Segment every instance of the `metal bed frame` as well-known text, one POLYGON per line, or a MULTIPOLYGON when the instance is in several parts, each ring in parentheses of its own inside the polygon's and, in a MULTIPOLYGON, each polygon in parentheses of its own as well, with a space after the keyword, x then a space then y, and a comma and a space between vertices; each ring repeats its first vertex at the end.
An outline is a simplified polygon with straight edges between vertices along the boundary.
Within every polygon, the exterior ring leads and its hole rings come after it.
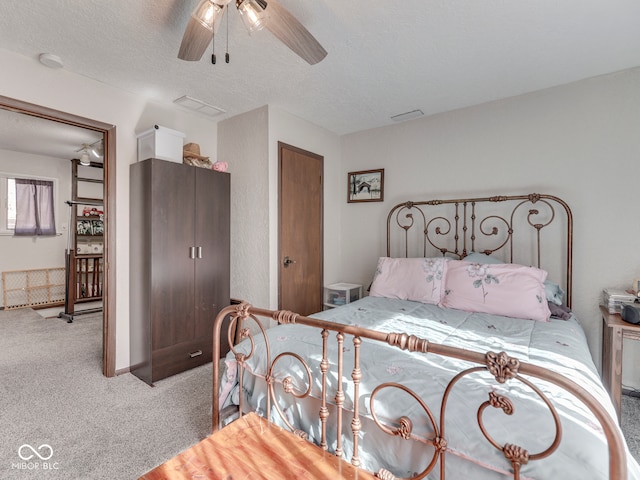
POLYGON ((565 268, 563 285, 566 293, 567 306, 571 307, 572 292, 573 220, 572 212, 566 202, 556 196, 533 193, 528 195, 496 196, 460 199, 416 201, 403 202, 392 208, 387 217, 387 256, 391 256, 393 252, 399 252, 398 256, 421 256, 426 257, 435 252, 442 255, 462 259, 472 252, 477 252, 492 255, 498 254, 508 263, 514 262, 548 269, 554 265, 549 260, 543 261, 543 247, 551 245, 551 249, 564 255, 565 268), (525 238, 531 241, 526 248, 521 248, 517 241, 525 238), (544 237, 548 230, 550 238, 544 237), (402 233, 394 236, 394 232, 402 233))
MULTIPOLYGON (((560 386, 591 410, 602 428, 608 444, 610 480, 627 479, 625 444, 615 420, 585 388, 559 374, 535 365, 519 361, 505 352, 480 353, 444 345, 402 332, 388 333, 311 318, 288 311, 274 311, 257 308, 245 303, 224 308, 217 317, 214 326, 212 427, 214 432, 221 428, 221 421, 228 412, 220 407, 220 370, 222 323, 230 315, 229 343, 248 338, 251 343, 250 353, 240 353, 233 345, 232 350, 240 367, 254 355, 255 342, 247 322, 255 323, 266 343, 267 367, 266 381, 268 387, 267 412, 271 412, 273 407, 290 430, 305 436, 289 423, 276 399, 275 384, 281 382, 283 391, 299 399, 310 395, 313 382, 310 366, 298 355, 290 351, 272 358, 265 328, 258 318, 268 318, 280 324, 300 324, 317 328, 322 340, 322 356, 320 362, 321 407, 319 413, 321 432, 320 447, 327 450, 329 444, 335 441, 334 455, 343 456, 342 425, 350 421, 353 452, 350 462, 357 467, 361 464, 358 441, 362 427, 359 409, 359 388, 363 373, 359 365, 364 339, 382 342, 399 349, 426 355, 436 355, 464 360, 474 365, 456 374, 444 390, 440 411, 434 411, 414 392, 398 383, 383 383, 373 390, 369 400, 371 416, 376 425, 390 436, 412 440, 413 420, 399 414, 393 427, 378 421, 373 400, 380 391, 391 388, 401 389, 413 397, 423 410, 434 433, 427 443, 433 446, 433 455, 424 469, 413 477, 420 479, 435 471, 444 480, 448 446, 446 429, 447 401, 452 390, 460 380, 469 375, 480 373, 493 377, 498 384, 519 382, 531 389, 547 407, 555 426, 555 434, 547 447, 540 452, 530 452, 524 446, 497 442, 485 426, 483 416, 488 408, 498 409, 508 416, 514 411, 510 397, 489 390, 486 401, 477 407, 477 422, 485 440, 503 454, 511 469, 513 480, 519 480, 521 467, 529 463, 541 461, 557 450, 562 440, 562 424, 553 402, 536 385, 536 378, 560 386), (306 392, 294 388, 292 379, 278 371, 280 380, 276 381, 277 363, 285 356, 292 357, 304 366, 308 376, 306 392), (354 398, 352 414, 344 409, 345 393, 342 382, 338 382, 337 391, 329 392, 327 386, 327 373, 332 362, 336 366, 338 378, 350 377, 352 384, 349 394, 354 398), (351 372, 344 371, 344 344, 346 335, 353 336, 353 368, 351 372), (327 343, 330 334, 335 334, 338 344, 337 358, 329 359, 327 343), (336 424, 337 439, 327 439, 327 423, 330 419, 336 424), (329 415, 329 407, 335 408, 335 414, 329 415), (237 339, 233 338, 235 331, 240 332, 237 339)), ((400 228, 401 234, 400 250, 409 257, 416 248, 426 257, 432 249, 442 255, 463 258, 473 250, 488 254, 501 253, 512 262, 520 256, 515 253, 516 239, 521 230, 516 221, 517 214, 524 212, 526 229, 534 231, 534 241, 525 248, 535 260, 535 265, 542 266, 542 242, 548 227, 563 216, 561 228, 557 230, 564 255, 566 290, 569 303, 571 298, 572 264, 572 216, 568 205, 556 196, 533 194, 517 196, 505 196, 401 203, 392 208, 387 218, 387 255, 391 256, 392 228, 400 228), (510 205, 507 214, 498 214, 491 205, 510 205), (443 209, 450 209, 454 216, 444 216, 443 209), (481 213, 488 204, 487 213, 481 213)), ((375 476, 385 480, 392 480, 397 477, 382 468, 375 476)), ((239 368, 238 379, 242 386, 244 368, 239 368)), ((241 394, 239 412, 243 412, 243 402, 241 394)))

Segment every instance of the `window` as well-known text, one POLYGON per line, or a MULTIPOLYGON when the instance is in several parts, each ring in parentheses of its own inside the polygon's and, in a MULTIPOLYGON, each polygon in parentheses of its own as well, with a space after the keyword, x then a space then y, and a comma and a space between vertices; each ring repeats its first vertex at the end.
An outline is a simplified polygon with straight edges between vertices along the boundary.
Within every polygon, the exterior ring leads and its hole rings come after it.
POLYGON ((15 185, 14 178, 6 174, 0 173, 0 234, 7 235, 13 235, 15 223, 15 185))
POLYGON ((15 178, 7 178, 7 203, 6 230, 15 230, 16 210, 16 201, 15 182, 15 178))
POLYGON ((57 181, 53 179, 44 179, 23 175, 6 174, 0 173, 0 234, 9 235, 56 235, 54 209, 57 196, 57 181), (16 223, 18 216, 18 211, 22 207, 22 219, 16 234, 16 223), (18 199, 20 194, 22 199, 18 199))

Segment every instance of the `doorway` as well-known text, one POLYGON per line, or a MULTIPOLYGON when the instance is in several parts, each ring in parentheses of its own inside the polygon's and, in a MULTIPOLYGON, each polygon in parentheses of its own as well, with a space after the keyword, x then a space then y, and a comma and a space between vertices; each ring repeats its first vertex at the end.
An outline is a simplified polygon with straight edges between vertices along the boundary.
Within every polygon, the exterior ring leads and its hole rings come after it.
POLYGON ((279 168, 279 269, 278 308, 295 312, 305 316, 322 310, 323 261, 323 157, 319 155, 279 142, 278 146, 279 168))
POLYGON ((104 375, 108 377, 115 376, 115 307, 116 303, 115 292, 115 268, 112 260, 115 256, 115 159, 115 143, 116 127, 112 125, 6 97, 0 95, 0 108, 20 114, 32 116, 51 121, 92 130, 103 135, 104 143, 104 204, 105 208, 104 223, 104 273, 103 296, 103 353, 102 370, 104 375))

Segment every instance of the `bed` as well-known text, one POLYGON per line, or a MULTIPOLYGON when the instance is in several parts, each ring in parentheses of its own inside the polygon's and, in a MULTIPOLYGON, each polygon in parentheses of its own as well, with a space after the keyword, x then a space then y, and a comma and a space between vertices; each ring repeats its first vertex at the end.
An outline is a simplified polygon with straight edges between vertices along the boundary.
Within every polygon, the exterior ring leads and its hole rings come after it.
POLYGON ((306 317, 293 312, 263 310, 244 302, 222 310, 214 326, 214 359, 220 359, 221 322, 229 314, 233 321, 228 333, 232 351, 213 365, 213 431, 220 429, 236 413, 256 412, 382 479, 408 478, 451 479, 547 479, 551 478, 640 479, 640 468, 630 454, 617 424, 615 410, 593 364, 582 327, 572 311, 573 223, 571 210, 563 200, 546 194, 403 202, 393 207, 386 218, 387 250, 377 261, 368 296, 358 301, 306 317), (279 325, 265 329, 265 318, 279 325))

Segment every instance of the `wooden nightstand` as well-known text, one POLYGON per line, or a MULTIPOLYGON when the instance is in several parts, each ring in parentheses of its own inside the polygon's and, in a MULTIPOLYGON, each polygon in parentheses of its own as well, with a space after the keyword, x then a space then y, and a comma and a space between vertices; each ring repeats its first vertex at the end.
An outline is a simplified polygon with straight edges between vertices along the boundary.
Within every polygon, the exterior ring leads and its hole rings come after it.
POLYGON ((640 325, 633 324, 623 321, 619 314, 610 314, 608 308, 600 305, 603 321, 602 360, 602 376, 603 382, 609 393, 616 409, 619 422, 621 413, 622 377, 622 363, 623 341, 626 338, 636 340, 640 340, 640 325))

